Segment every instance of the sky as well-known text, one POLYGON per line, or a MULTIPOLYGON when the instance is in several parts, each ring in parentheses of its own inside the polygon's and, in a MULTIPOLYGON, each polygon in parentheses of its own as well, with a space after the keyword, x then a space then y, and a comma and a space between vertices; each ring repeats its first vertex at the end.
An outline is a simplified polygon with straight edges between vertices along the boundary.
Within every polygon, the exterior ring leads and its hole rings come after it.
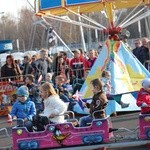
MULTIPOLYGON (((0 0, 0 15, 2 11, 3 12, 5 13, 3 14, 7 13, 5 14, 10 13, 13 15, 17 16, 17 12, 23 7, 26 6, 30 7, 30 6, 27 2, 27 0, 4 0, 0 0)), ((31 4, 34 4, 34 0, 28 0, 31 4)))

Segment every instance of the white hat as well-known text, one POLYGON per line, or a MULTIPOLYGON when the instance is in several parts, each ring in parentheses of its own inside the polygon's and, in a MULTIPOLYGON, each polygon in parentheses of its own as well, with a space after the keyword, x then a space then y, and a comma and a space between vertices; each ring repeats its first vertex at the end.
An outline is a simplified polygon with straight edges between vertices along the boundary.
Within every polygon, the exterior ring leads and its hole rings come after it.
POLYGON ((150 78, 145 78, 142 82, 142 84, 143 88, 147 88, 150 87, 150 78))

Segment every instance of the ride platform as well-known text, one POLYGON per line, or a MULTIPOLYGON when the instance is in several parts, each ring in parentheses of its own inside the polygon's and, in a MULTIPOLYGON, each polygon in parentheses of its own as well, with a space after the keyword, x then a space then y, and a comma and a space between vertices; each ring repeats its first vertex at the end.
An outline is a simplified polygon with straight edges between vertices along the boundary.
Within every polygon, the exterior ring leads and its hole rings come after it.
MULTIPOLYGON (((114 135, 110 140, 111 141, 104 144, 99 144, 82 146, 68 147, 69 148, 64 147, 60 148, 53 148, 53 150, 71 150, 74 148, 78 150, 97 150, 95 149, 104 150, 128 150, 148 150, 150 147, 149 148, 150 142, 150 140, 141 140, 139 136, 139 112, 130 113, 122 114, 117 115, 119 116, 113 117, 111 119, 113 126, 113 128, 119 128, 119 130, 113 132, 113 136, 114 135)), ((8 130, 0 130, 0 150, 6 150, 13 149, 12 138, 12 130, 10 126, 7 122, 7 117, 0 117, 0 129, 6 128, 8 130)))

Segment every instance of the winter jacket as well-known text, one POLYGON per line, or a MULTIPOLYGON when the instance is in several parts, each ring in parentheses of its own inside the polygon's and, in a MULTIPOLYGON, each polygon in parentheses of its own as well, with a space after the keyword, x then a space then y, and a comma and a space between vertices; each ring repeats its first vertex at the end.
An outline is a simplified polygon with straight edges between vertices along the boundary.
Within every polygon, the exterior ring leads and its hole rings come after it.
POLYGON ((6 65, 8 64, 4 64, 1 68, 1 77, 5 77, 5 79, 3 79, 4 81, 8 80, 9 77, 12 81, 18 79, 16 76, 19 75, 21 75, 21 72, 19 66, 17 65, 14 67, 10 68, 6 65), (7 76, 7 80, 6 78, 7 76))
POLYGON ((43 79, 44 81, 46 77, 46 75, 47 73, 53 71, 51 70, 52 68, 51 64, 48 60, 44 60, 40 58, 41 59, 36 60, 33 67, 35 70, 35 80, 38 80, 39 77, 42 73, 43 79))
POLYGON ((64 121, 64 117, 63 115, 66 110, 67 112, 67 107, 65 103, 60 99, 58 95, 53 95, 51 96, 50 96, 46 99, 44 99, 44 109, 43 113, 39 114, 42 116, 47 116, 49 118, 51 114, 55 114, 56 116, 54 118, 50 118, 50 121, 54 123, 63 123, 64 121))
POLYGON ((88 62, 85 58, 81 57, 79 58, 72 58, 70 62, 70 67, 72 70, 72 75, 77 76, 75 77, 80 78, 84 77, 85 73, 84 75, 86 69, 88 69, 89 68, 88 63, 88 62))
POLYGON ((28 120, 32 120, 32 118, 35 114, 36 116, 36 110, 34 102, 33 102, 28 99, 28 100, 25 101, 25 103, 21 103, 20 101, 16 101, 13 106, 12 108, 11 115, 12 117, 16 116, 18 118, 23 119, 27 118, 28 120))
POLYGON ((148 93, 148 92, 143 89, 145 88, 141 88, 138 94, 137 101, 137 106, 138 106, 142 108, 141 109, 141 113, 143 114, 150 113, 150 107, 145 107, 141 107, 142 105, 144 103, 145 103, 149 106, 150 106, 150 93, 148 93))
POLYGON ((105 108, 107 107, 108 101, 105 93, 100 91, 101 92, 97 92, 96 95, 95 93, 92 99, 92 101, 90 107, 90 112, 91 116, 95 111, 100 111, 100 110, 102 111, 94 114, 95 118, 105 118, 106 116, 105 108))

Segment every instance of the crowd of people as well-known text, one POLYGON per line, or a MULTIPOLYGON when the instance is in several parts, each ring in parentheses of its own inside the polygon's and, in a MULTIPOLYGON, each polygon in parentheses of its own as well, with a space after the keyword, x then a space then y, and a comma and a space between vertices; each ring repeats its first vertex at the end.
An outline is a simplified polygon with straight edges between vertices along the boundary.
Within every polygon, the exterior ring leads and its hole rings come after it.
POLYGON ((134 42, 135 47, 132 51, 133 53, 136 57, 141 63, 142 64, 148 69, 149 69, 148 66, 149 68, 148 63, 149 59, 150 61, 150 40, 147 38, 145 37, 141 39, 135 39, 134 42))
POLYGON ((37 55, 30 56, 29 54, 24 56, 23 63, 14 59, 12 55, 8 55, 6 58, 6 63, 2 66, 1 71, 1 79, 3 82, 7 82, 11 85, 17 88, 17 94, 13 94, 11 100, 11 104, 13 105, 11 113, 10 113, 13 119, 18 119, 18 126, 22 126, 24 124, 31 133, 33 131, 33 127, 36 123, 37 130, 43 130, 43 124, 46 125, 49 121, 49 117, 52 123, 64 122, 64 118, 63 113, 68 110, 73 110, 73 107, 77 102, 72 95, 79 91, 84 81, 89 70, 93 65, 97 58, 96 50, 90 50, 88 58, 84 56, 83 51, 78 49, 74 50, 74 58, 68 58, 67 53, 62 51, 58 55, 52 57, 48 56, 48 52, 46 49, 42 49, 39 56, 37 55), (41 127, 39 121, 39 120, 41 120, 41 127))
MULTIPOLYGON (((17 95, 12 101, 13 106, 12 109, 11 116, 15 119, 19 118, 23 120, 24 124, 28 129, 29 131, 33 132, 33 127, 36 123, 37 130, 43 130, 43 125, 37 127, 37 121, 42 120, 41 123, 45 125, 50 122, 55 123, 60 123, 64 122, 64 112, 68 110, 72 110, 77 101, 75 100, 73 96, 76 92, 80 90, 84 82, 89 71, 92 67, 97 59, 98 55, 97 51, 93 49, 89 50, 86 56, 82 49, 77 49, 73 51, 74 55, 73 58, 68 58, 66 52, 62 51, 52 57, 48 55, 48 51, 45 49, 40 50, 40 55, 36 55, 30 56, 29 54, 25 56, 23 63, 14 59, 12 55, 8 55, 6 58, 6 63, 1 69, 1 77, 2 81, 5 81, 12 85, 17 87, 17 95), (16 82, 21 81, 23 82, 16 82)), ((111 85, 111 74, 109 70, 105 70, 100 76, 100 77, 91 81, 91 87, 93 94, 92 102, 89 109, 90 115, 80 118, 79 123, 80 128, 87 125, 87 124, 92 122, 93 118, 93 112, 100 110, 100 112, 96 113, 94 117, 104 118, 106 115, 105 109, 113 89, 111 85)), ((147 69, 149 67, 145 65, 145 61, 149 60, 149 54, 150 42, 146 37, 141 40, 139 39, 135 39, 135 49, 132 51, 135 56, 147 69)), ((125 104, 120 101, 121 108, 128 107, 129 104, 125 104)), ((139 105, 146 106, 145 102, 139 105)), ((22 125, 19 120, 17 125, 22 125)), ((39 121, 38 125, 40 125, 39 121)), ((145 86, 145 84, 142 85, 145 86)))

